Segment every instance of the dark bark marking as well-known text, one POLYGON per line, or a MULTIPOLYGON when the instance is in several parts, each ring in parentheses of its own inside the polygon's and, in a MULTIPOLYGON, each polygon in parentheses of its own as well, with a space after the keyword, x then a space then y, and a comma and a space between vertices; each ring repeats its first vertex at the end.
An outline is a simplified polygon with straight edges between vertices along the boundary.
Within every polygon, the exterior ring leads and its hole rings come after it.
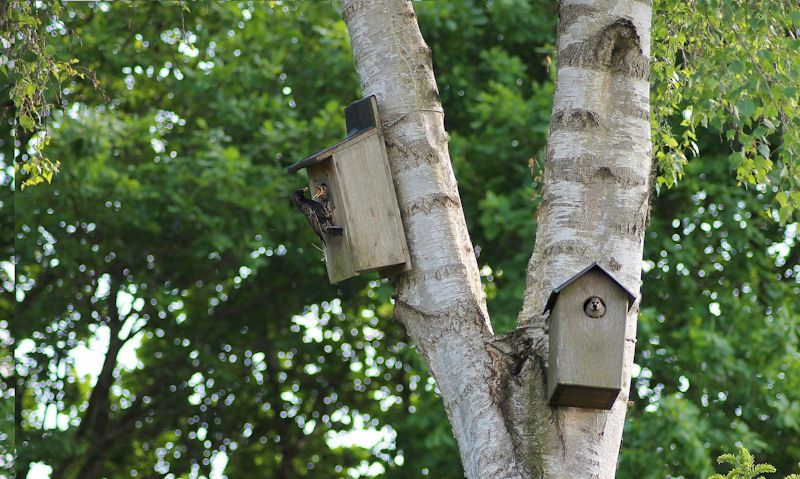
POLYGON ((427 195, 419 198, 409 204, 402 206, 401 211, 404 218, 408 218, 411 215, 418 212, 429 212, 435 209, 460 208, 461 204, 459 199, 457 196, 453 196, 442 193, 434 193, 436 194, 427 195))
POLYGON ((463 264, 460 263, 456 264, 451 264, 438 267, 433 269, 427 270, 421 273, 422 278, 426 280, 439 280, 445 279, 459 275, 466 275, 466 268, 463 264))
POLYGON ((426 44, 423 44, 419 46, 418 50, 421 55, 426 59, 428 60, 428 64, 432 59, 432 51, 430 47, 426 44))
POLYGON ((384 137, 388 155, 390 159, 394 159, 391 164, 393 173, 398 174, 422 166, 428 166, 432 167, 441 163, 441 159, 430 145, 424 144, 410 145, 403 142, 394 140, 391 135, 385 133, 384 137))
POLYGON ((647 121, 649 122, 650 118, 649 103, 649 99, 643 99, 639 96, 623 96, 615 101, 615 111, 627 117, 631 117, 647 121), (643 109, 641 105, 646 105, 643 109))
POLYGON ((584 131, 588 129, 599 128, 600 122, 598 118, 598 114, 592 111, 584 109, 563 109, 554 112, 551 122, 551 131, 564 130, 573 130, 584 131))
POLYGON ((596 177, 603 181, 610 181, 625 187, 630 187, 641 186, 645 184, 645 180, 637 175, 634 169, 625 167, 607 166, 603 166, 596 169, 595 172, 596 177))
POLYGON ((647 79, 649 75, 649 59, 643 54, 640 43, 640 38, 635 27, 631 21, 621 17, 587 40, 570 44, 558 52, 558 65, 585 68, 618 74, 626 75, 639 79, 647 79))
POLYGON ((595 56, 601 61, 604 66, 618 68, 624 68, 629 62, 628 53, 641 54, 640 40, 633 24, 630 20, 624 19, 620 19, 613 23, 612 25, 601 31, 595 50, 595 56))
POLYGON ((363 10, 368 6, 368 2, 365 0, 354 0, 345 6, 342 11, 342 15, 343 19, 347 22, 353 15, 363 10))
POLYGON ((430 89, 428 101, 432 103, 437 105, 441 105, 441 98, 437 87, 435 85, 434 87, 430 89))
MULTIPOLYGON (((432 346, 441 340, 443 336, 459 329, 461 324, 471 323, 480 325, 480 329, 486 329, 486 319, 479 305, 469 302, 460 303, 456 306, 434 311, 426 311, 395 294, 394 317, 405 326, 411 338, 417 342, 432 346), (414 320, 408 321, 407 319, 414 316, 418 317, 414 320), (419 316, 425 321, 419 321, 419 316)), ((429 272, 434 276, 438 273, 441 277, 451 276, 456 269, 465 270, 462 264, 456 265, 447 265, 429 272)))
POLYGON ((645 199, 642 206, 629 221, 614 222, 610 222, 609 225, 612 229, 621 233, 624 235, 631 235, 639 239, 642 238, 647 227, 649 218, 649 200, 645 199))
POLYGON ((582 155, 582 156, 549 161, 545 177, 549 181, 558 180, 577 182, 591 186, 600 183, 612 183, 627 188, 643 186, 649 181, 632 168, 615 166, 598 166, 600 159, 594 155, 582 155))
POLYGON ((648 180, 646 207, 645 216, 646 216, 644 229, 646 230, 649 226, 651 216, 650 214, 652 210, 653 202, 656 195, 655 192, 655 186, 657 178, 657 169, 655 157, 652 157, 648 180))
POLYGON ((546 372, 545 367, 548 345, 548 337, 543 327, 521 327, 505 335, 492 338, 487 341, 485 348, 491 360, 493 375, 489 378, 491 398, 500 407, 506 430, 510 433, 516 456, 523 458, 530 477, 542 477, 544 472, 543 460, 544 446, 544 430, 551 411, 547 408, 541 393, 546 390, 546 372), (530 414, 538 409, 546 414, 540 415, 530 414), (518 417, 521 411, 525 411, 525 417, 518 417))
POLYGON ((621 270, 623 265, 619 262, 619 260, 612 256, 609 259, 609 267, 612 271, 616 272, 621 270))
POLYGON ((545 247, 542 253, 544 258, 565 254, 587 256, 589 249, 584 243, 573 240, 564 240, 556 242, 545 247))

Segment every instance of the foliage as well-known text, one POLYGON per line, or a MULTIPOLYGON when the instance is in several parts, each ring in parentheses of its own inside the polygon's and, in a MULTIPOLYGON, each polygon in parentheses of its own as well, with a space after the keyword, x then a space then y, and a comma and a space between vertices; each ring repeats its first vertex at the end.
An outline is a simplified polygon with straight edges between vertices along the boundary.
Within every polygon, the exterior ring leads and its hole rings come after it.
MULTIPOLYGON (((0 478, 5 479, 13 475, 14 465, 14 452, 15 438, 14 415, 15 410, 13 385, 12 381, 13 367, 12 343, 7 319, 0 319, 0 478)), ((2 281, 8 280, 4 276, 2 281)), ((4 314, 3 318, 8 318, 4 314)))
POLYGON ((0 352, 1 356, 0 361, 0 397, 0 478, 5 479, 12 476, 14 469, 14 452, 15 438, 14 415, 14 391, 10 381, 13 369, 12 361, 13 357, 10 352, 10 338, 8 332, 8 324, 4 321, 0 321, 0 352))
MULTIPOLYGON (((765 479, 759 474, 776 472, 775 467, 769 464, 755 464, 755 460, 752 454, 743 446, 739 446, 739 451, 738 455, 727 453, 719 456, 718 462, 728 464, 732 466, 732 470, 725 475, 719 474, 715 474, 708 479, 765 479)), ((785 477, 785 479, 800 479, 800 475, 793 474, 785 477)))
MULTIPOLYGON (((200 476, 222 469, 227 477, 462 477, 458 454, 436 387, 400 325, 392 322, 391 284, 369 276, 330 287, 312 233, 287 198, 305 179, 285 173, 284 167, 343 136, 343 106, 360 96, 343 22, 329 2, 207 2, 188 6, 166 2, 65 3, 59 15, 65 26, 47 39, 55 58, 71 58, 96 75, 104 94, 79 78, 65 79, 61 106, 51 109, 48 153, 66 166, 52 181, 16 194, 18 302, 16 320, 20 413, 18 474, 23 478, 32 462, 49 464, 55 478, 200 476)), ((770 451, 777 469, 787 475, 800 453, 786 438, 800 436, 797 303, 799 266, 795 224, 775 222, 774 193, 766 183, 740 188, 726 158, 731 148, 699 123, 693 129, 700 156, 683 166, 683 180, 657 197, 645 247, 647 263, 633 408, 627 422, 619 476, 650 479, 689 470, 693 476, 710 475, 720 445, 742 440, 759 453, 770 451)), ((419 2, 416 6, 423 33, 432 49, 456 173, 496 332, 514 327, 535 230, 541 160, 551 108, 554 1, 496 0, 489 2, 419 2)), ((669 104, 680 118, 683 100, 669 95, 666 77, 654 75, 653 110, 669 104)), ((656 130, 680 127, 662 111, 656 130)), ((783 185, 778 167, 765 173, 773 185, 783 185)), ((775 153, 786 136, 767 136, 775 153)), ((3 224, 15 224, 14 213, 2 208, 3 224)), ((760 105, 765 91, 752 89, 753 102, 760 105)))
MULTIPOLYGON (((61 17, 64 8, 60 2, 42 2, 30 0, 14 0, 4 3, 1 9, 2 27, 0 37, 3 53, 0 59, 0 77, 8 89, 11 102, 5 104, 5 109, 13 108, 15 122, 13 128, 14 138, 19 141, 19 146, 27 147, 16 160, 15 167, 22 188, 51 180, 60 167, 60 161, 45 157, 44 150, 51 139, 46 129, 53 108, 58 108, 64 103, 63 84, 74 78, 87 79, 87 71, 79 67, 75 58, 61 59, 57 56, 55 47, 48 42, 48 37, 56 32, 62 35, 68 33, 61 17)), ((88 78, 96 82, 93 76, 89 74, 88 78)))
POLYGON ((766 184, 771 188, 780 221, 789 222, 800 206, 800 167, 797 160, 800 149, 800 69, 797 64, 796 53, 800 48, 800 10, 783 0, 752 1, 748 0, 697 0, 683 2, 655 1, 653 19, 653 76, 655 97, 653 115, 656 156, 661 172, 657 185, 674 186, 683 175, 688 156, 696 157, 701 153, 697 138, 698 128, 709 129, 723 138, 731 150, 728 159, 739 183, 746 185, 766 184))
MULTIPOLYGON (((13 476, 14 470, 15 425, 14 420, 15 407, 13 381, 13 339, 11 334, 14 306, 13 290, 14 283, 12 259, 14 247, 13 241, 14 231, 13 166, 6 162, 13 157, 13 146, 8 140, 8 135, 3 135, 0 131, 0 233, 0 303, 0 478, 5 479, 13 476)), ((0 94, 0 100, 4 105, 9 101, 7 89, 0 94)))
MULTIPOLYGON (((656 199, 651 224, 645 240, 645 266, 633 393, 635 405, 629 412, 622 454, 620 474, 648 479, 679 475, 684 471, 710 476, 713 470, 713 459, 721 452, 718 446, 740 440, 759 453, 777 453, 772 443, 800 435, 800 306, 794 299, 800 291, 796 224, 782 227, 761 207, 768 199, 768 192, 749 191, 731 186, 722 150, 719 156, 689 163, 685 180, 656 199), (654 468, 650 459, 655 453, 663 466, 654 468)), ((773 463, 786 474, 800 456, 798 445, 786 440, 773 463)))

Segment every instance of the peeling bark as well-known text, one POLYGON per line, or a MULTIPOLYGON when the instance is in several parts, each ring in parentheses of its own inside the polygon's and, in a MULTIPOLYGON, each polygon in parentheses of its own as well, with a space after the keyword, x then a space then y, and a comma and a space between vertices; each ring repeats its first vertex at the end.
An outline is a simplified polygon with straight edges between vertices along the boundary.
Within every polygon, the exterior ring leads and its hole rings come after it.
POLYGON ((395 315, 419 349, 439 387, 467 478, 613 478, 625 414, 635 338, 637 306, 628 315, 623 392, 611 412, 549 407, 546 401, 547 318, 541 315, 550 290, 595 260, 616 273, 631 291, 638 291, 644 231, 649 213, 651 182, 649 98, 650 1, 641 0, 562 0, 560 7, 558 74, 536 242, 527 273, 527 284, 517 331, 495 338, 492 330, 448 152, 443 113, 433 73, 431 51, 422 38, 411 3, 405 0, 345 0, 342 6, 364 95, 376 95, 405 231, 414 269, 397 277, 395 315))

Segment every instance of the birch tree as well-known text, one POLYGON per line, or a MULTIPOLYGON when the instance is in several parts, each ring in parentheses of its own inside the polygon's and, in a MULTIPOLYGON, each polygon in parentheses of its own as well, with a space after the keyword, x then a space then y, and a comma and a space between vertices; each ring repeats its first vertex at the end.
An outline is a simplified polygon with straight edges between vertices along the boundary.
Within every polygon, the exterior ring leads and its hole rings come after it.
MULTIPOLYGON (((304 180, 283 168, 341 137, 343 106, 360 94, 339 2, 250 2, 209 4, 209 8, 164 2, 20 3, 28 6, 8 17, 20 24, 0 79, 9 79, 3 102, 20 145, 0 141, 0 230, 8 232, 0 269, 0 329, 11 323, 16 343, 14 378, 0 366, 0 414, 0 441, 0 474, 11 474, 14 445, 19 478, 52 467, 52 478, 213 475, 223 467, 227 477, 342 478, 372 473, 395 477, 463 478, 455 441, 433 382, 400 322, 391 321, 393 285, 366 277, 328 286, 312 232, 286 199, 304 180), (44 132, 51 139, 45 155, 64 166, 51 183, 35 165, 44 132), (349 443, 354 430, 381 434, 379 444, 349 443), (72 65, 87 78, 55 75, 52 65, 72 65), (85 375, 77 365, 96 365, 97 376, 85 375), (99 355, 77 362, 89 346, 99 355)), ((602 51, 618 18, 632 22, 642 51, 645 37, 635 14, 562 6, 561 76, 546 179, 542 175, 545 138, 554 85, 545 66, 555 37, 556 4, 547 0, 418 2, 420 24, 436 61, 459 192, 455 188, 430 67, 417 27, 401 3, 347 5, 346 16, 360 33, 361 71, 381 101, 415 247, 418 270, 401 281, 396 311, 434 367, 472 477, 611 475, 624 403, 610 414, 549 409, 542 398, 547 319, 540 316, 542 298, 582 260, 598 260, 635 288, 634 251, 616 252, 593 225, 636 225, 630 212, 611 200, 622 182, 631 197, 641 193, 622 166, 636 159, 614 142, 636 140, 618 114, 626 105, 619 81, 638 66, 620 41, 609 57, 580 53, 581 42, 602 51), (523 298, 526 259, 534 244, 534 205, 541 204, 539 249, 531 266, 528 296, 523 298), (592 81, 610 85, 598 103, 589 101, 592 81), (470 243, 474 244, 491 321, 483 304, 470 243), (522 298, 527 299, 517 332, 494 337, 513 329, 522 298)), ((786 474, 795 469, 798 446, 783 439, 799 436, 800 360, 797 332, 800 259, 792 216, 800 204, 800 117, 798 113, 800 13, 784 0, 660 1, 653 2, 650 87, 656 198, 645 245, 635 382, 617 474, 642 479, 713 475, 715 458, 740 441, 786 474)))
POLYGON ((448 152, 444 116, 433 72, 431 53, 420 32, 411 2, 400 0, 346 0, 342 6, 364 95, 376 95, 414 269, 396 279, 395 318, 404 325, 437 381, 468 478, 613 477, 622 433, 635 342, 637 305, 628 314, 622 392, 610 412, 569 408, 552 409, 546 404, 544 371, 547 348, 547 319, 541 312, 552 288, 595 260, 616 273, 631 291, 639 291, 643 238, 648 216, 652 174, 648 85, 651 8, 648 2, 636 0, 586 2, 563 0, 559 9, 557 82, 545 169, 545 181, 534 250, 528 266, 527 283, 516 331, 501 337, 493 334, 448 152))

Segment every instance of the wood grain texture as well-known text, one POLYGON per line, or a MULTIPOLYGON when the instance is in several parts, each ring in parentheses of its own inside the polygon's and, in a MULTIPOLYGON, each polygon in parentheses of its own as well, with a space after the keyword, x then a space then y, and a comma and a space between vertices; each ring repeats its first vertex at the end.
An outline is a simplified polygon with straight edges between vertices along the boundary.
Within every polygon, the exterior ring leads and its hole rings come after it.
POLYGON ((388 162, 386 148, 378 120, 379 116, 375 97, 369 97, 348 106, 348 125, 363 126, 366 130, 354 130, 350 137, 290 167, 289 172, 307 167, 310 190, 321 184, 328 185, 333 215, 334 224, 344 228, 343 236, 326 235, 325 257, 330 283, 336 283, 364 272, 379 271, 383 278, 411 270, 411 262, 392 175, 388 162))
POLYGON ((373 117, 377 122, 377 135, 381 151, 382 161, 385 173, 388 179, 390 197, 397 212, 394 216, 404 259, 404 263, 384 268, 379 271, 381 278, 391 277, 404 272, 410 271, 412 267, 411 257, 408 246, 398 201, 394 178, 388 160, 388 154, 386 149, 386 145, 379 119, 379 115, 376 97, 370 96, 370 103, 373 113, 373 117))
POLYGON ((550 342, 548 380, 548 398, 552 405, 607 409, 612 406, 622 385, 623 356, 625 343, 625 321, 628 303, 627 293, 599 270, 592 270, 577 279, 560 293, 550 317, 550 342), (599 296, 606 304, 606 314, 599 318, 591 318, 584 313, 584 301, 593 296, 599 296))
POLYGON ((399 211, 391 178, 387 173, 382 142, 376 130, 374 134, 369 135, 357 141, 349 142, 334 153, 334 168, 343 199, 347 222, 345 226, 355 268, 359 272, 373 271, 406 262, 405 240, 399 220, 399 211))

